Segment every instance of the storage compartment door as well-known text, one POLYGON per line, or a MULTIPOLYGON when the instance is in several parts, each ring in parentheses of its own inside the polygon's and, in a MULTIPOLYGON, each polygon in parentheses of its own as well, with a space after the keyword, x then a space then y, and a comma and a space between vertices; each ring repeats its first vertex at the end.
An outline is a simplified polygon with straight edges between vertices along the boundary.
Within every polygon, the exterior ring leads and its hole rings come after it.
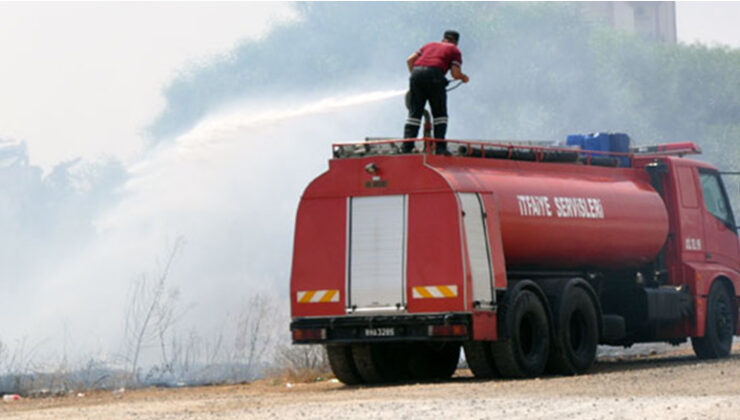
POLYGON ((459 195, 464 214, 464 225, 467 247, 471 270, 474 306, 480 308, 491 308, 495 297, 492 291, 492 275, 489 242, 487 234, 485 215, 478 193, 460 193, 459 195))
POLYGON ((405 309, 405 262, 407 203, 406 195, 359 197, 350 198, 349 213, 349 256, 348 285, 349 295, 348 311, 380 311, 387 310, 396 311, 405 309))

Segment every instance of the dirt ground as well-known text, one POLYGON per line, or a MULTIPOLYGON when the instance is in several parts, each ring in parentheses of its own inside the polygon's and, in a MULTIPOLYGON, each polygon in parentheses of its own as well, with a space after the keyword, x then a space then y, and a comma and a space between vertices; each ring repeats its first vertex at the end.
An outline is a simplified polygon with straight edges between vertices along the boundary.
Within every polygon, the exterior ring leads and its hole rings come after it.
POLYGON ((590 374, 576 377, 548 377, 532 380, 476 381, 468 370, 458 370, 454 378, 448 382, 351 387, 330 381, 307 384, 288 384, 272 379, 245 385, 171 389, 143 389, 114 394, 109 391, 91 392, 82 397, 75 396, 0 402, 0 418, 7 419, 256 419, 414 419, 418 418, 477 419, 652 419, 740 419, 740 345, 736 344, 731 358, 719 361, 699 362, 686 346, 661 355, 643 356, 601 357, 590 374))

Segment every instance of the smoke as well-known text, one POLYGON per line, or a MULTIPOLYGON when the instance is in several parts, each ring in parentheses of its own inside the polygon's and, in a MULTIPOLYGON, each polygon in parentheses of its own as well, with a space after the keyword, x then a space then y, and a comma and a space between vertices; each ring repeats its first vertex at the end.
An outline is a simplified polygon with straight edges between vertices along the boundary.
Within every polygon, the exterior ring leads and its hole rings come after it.
POLYGON ((290 104, 244 104, 235 110, 208 118, 170 144, 161 145, 145 159, 130 168, 131 178, 123 188, 124 200, 96 223, 102 235, 115 238, 115 243, 159 244, 176 234, 186 237, 187 244, 173 274, 185 279, 184 297, 195 302, 194 317, 205 320, 215 307, 230 307, 229 302, 264 288, 283 297, 287 293, 295 212, 302 190, 314 177, 325 169, 332 140, 361 140, 364 133, 373 132, 372 123, 394 97, 398 109, 403 91, 377 91, 358 94, 338 95, 290 104))
MULTIPOLYGON (((166 166, 173 161, 181 161, 189 158, 193 159, 206 158, 213 149, 227 147, 228 142, 248 140, 234 136, 260 130, 292 119, 333 112, 340 112, 344 108, 376 102, 403 95, 406 90, 389 90, 323 98, 315 102, 301 105, 292 104, 288 106, 276 107, 265 109, 266 104, 242 105, 239 110, 211 117, 200 123, 188 132, 176 139, 174 149, 167 147, 157 152, 155 157, 146 160, 133 166, 130 170, 135 177, 143 177, 154 168, 166 166)), ((148 178, 140 181, 133 180, 131 184, 147 184, 152 180, 148 178)))
MULTIPOLYGON (((35 261, 43 261, 42 267, 18 273, 24 282, 10 287, 0 298, 0 305, 11 313, 24 314, 5 327, 0 340, 14 346, 30 340, 39 360, 56 360, 63 342, 73 341, 80 361, 92 356, 111 361, 121 356, 123 319, 130 285, 142 275, 152 276, 168 248, 180 236, 186 241, 173 263, 167 282, 177 292, 181 313, 172 332, 183 335, 196 329, 206 339, 213 339, 225 320, 239 313, 250 296, 265 295, 280 301, 283 319, 287 316, 287 296, 295 212, 302 190, 316 175, 325 170, 333 141, 361 141, 365 134, 391 135, 400 133, 403 119, 402 90, 379 90, 363 92, 354 91, 343 94, 331 93, 289 102, 244 102, 200 122, 193 129, 170 142, 157 145, 138 160, 125 166, 125 178, 105 186, 111 190, 110 197, 88 197, 89 202, 105 202, 105 206, 58 223, 64 226, 88 220, 87 230, 71 230, 43 237, 39 249, 27 249, 35 261)), ((42 181, 48 184, 57 179, 54 190, 75 189, 90 190, 95 176, 58 180, 80 161, 56 169, 42 181)), ((283 338, 287 335, 287 324, 275 324, 283 338)), ((7 265, 17 266, 21 262, 6 260, 7 265)), ((149 349, 150 362, 157 349, 149 349)), ((31 259, 19 265, 33 265, 31 259)))

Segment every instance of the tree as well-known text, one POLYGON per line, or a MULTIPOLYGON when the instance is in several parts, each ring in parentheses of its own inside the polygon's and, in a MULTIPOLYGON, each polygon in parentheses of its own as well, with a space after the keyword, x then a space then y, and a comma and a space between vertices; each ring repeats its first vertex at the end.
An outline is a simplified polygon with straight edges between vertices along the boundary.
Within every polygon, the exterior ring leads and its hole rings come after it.
POLYGON ((228 357, 228 362, 232 367, 232 380, 236 382, 239 375, 248 380, 255 374, 259 364, 264 361, 265 353, 274 346, 276 340, 275 315, 278 312, 274 300, 264 293, 259 293, 249 298, 238 314, 235 319, 233 341, 228 357), (243 365, 243 369, 235 369, 239 365, 243 365))
POLYGON ((157 340, 161 351, 160 357, 164 361, 168 360, 165 337, 166 334, 181 315, 178 306, 179 291, 175 288, 168 288, 168 278, 175 258, 185 244, 184 239, 180 236, 169 249, 163 264, 159 264, 159 270, 153 279, 145 274, 141 275, 139 279, 132 282, 128 297, 128 303, 126 307, 125 332, 128 358, 130 362, 130 380, 134 385, 139 382, 138 370, 143 349, 157 340))

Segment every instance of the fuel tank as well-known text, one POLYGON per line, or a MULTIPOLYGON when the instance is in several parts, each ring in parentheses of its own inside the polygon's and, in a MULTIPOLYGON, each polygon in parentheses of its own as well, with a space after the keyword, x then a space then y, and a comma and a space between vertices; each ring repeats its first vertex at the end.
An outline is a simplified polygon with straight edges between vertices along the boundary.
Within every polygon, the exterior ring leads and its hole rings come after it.
POLYGON ((461 192, 475 192, 494 195, 497 208, 486 211, 498 211, 506 268, 525 270, 592 268, 603 269, 622 269, 640 266, 654 259, 665 243, 669 229, 668 216, 665 205, 659 194, 650 184, 648 175, 643 168, 606 168, 581 165, 566 165, 498 160, 466 160, 465 165, 455 165, 454 159, 436 159, 429 162, 449 181, 454 190, 461 192))

